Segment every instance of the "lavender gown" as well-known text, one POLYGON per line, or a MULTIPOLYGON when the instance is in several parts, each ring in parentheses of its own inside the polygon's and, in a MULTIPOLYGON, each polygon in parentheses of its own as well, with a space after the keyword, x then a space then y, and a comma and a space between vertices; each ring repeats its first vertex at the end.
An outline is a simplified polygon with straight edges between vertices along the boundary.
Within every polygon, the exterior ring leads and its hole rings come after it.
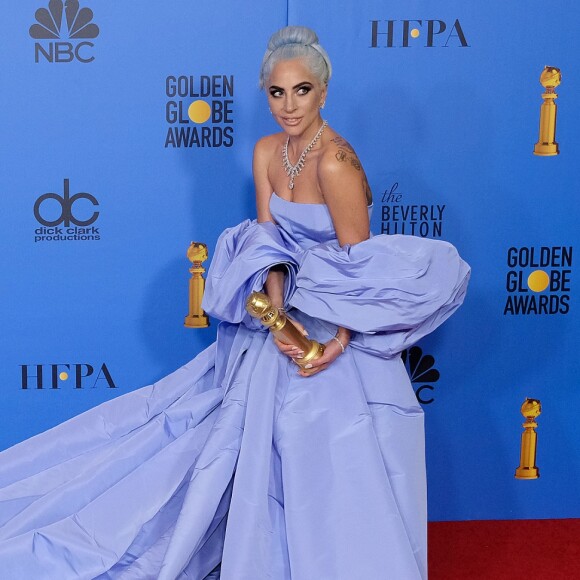
POLYGON ((290 203, 273 194, 270 209, 278 224, 245 222, 222 233, 208 276, 204 309, 222 320, 216 342, 185 366, 155 384, 121 396, 0 454, 0 576, 7 580, 125 579, 320 580, 410 580, 426 578, 426 503, 423 416, 398 353, 435 328, 461 304, 470 270, 450 244, 408 236, 378 236, 351 247, 339 248, 326 205, 290 203), (350 347, 325 371, 307 379, 297 375, 295 366, 277 350, 269 334, 244 312, 246 295, 262 287, 269 268, 276 263, 287 265, 286 300, 292 312, 318 341, 328 341, 339 324, 354 330, 350 347))

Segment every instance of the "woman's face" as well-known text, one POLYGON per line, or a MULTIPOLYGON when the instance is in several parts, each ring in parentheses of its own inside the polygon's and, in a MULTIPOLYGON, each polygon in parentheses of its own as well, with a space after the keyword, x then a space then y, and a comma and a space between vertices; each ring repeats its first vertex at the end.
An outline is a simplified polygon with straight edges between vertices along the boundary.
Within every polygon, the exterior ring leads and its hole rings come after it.
POLYGON ((299 137, 303 135, 309 136, 317 131, 321 123, 321 119, 319 110, 326 97, 326 87, 315 77, 302 59, 292 59, 278 62, 273 68, 266 87, 270 109, 275 119, 285 132, 292 136, 299 137))

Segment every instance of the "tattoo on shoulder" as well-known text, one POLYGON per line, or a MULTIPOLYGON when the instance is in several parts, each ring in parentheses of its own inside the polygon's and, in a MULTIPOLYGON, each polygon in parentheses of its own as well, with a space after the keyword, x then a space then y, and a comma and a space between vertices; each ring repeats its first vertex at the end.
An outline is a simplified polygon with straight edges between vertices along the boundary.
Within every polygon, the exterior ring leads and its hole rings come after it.
POLYGON ((343 138, 339 136, 338 136, 330 140, 334 143, 340 148, 346 150, 351 153, 354 154, 354 150, 350 144, 343 138))
POLYGON ((336 159, 340 162, 350 163, 356 170, 361 171, 362 167, 360 162, 353 148, 346 140, 341 137, 336 137, 330 140, 337 145, 338 149, 335 155, 336 159))
POLYGON ((362 172, 362 185, 365 196, 369 205, 372 203, 372 192, 365 173, 359 159, 351 145, 344 139, 338 136, 330 140, 337 145, 338 149, 334 156, 339 162, 348 163, 358 171, 362 172))

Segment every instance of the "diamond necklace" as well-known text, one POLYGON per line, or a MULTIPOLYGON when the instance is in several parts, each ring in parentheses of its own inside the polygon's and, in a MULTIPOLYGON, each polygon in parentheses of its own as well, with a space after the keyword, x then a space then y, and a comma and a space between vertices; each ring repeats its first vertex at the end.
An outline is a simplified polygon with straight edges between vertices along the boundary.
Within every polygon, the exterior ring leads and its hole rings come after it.
POLYGON ((317 142, 321 136, 328 123, 325 119, 320 128, 312 140, 303 151, 295 165, 291 164, 288 157, 288 147, 290 136, 287 139, 282 152, 282 156, 283 166, 286 173, 290 178, 288 186, 291 191, 294 187, 294 178, 299 175, 304 166, 306 156, 317 142))

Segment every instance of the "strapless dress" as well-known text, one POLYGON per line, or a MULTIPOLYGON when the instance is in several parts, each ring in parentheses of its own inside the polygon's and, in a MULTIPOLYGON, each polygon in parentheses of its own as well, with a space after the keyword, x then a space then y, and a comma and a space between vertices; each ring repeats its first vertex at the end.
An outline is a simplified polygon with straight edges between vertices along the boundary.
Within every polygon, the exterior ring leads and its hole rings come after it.
POLYGON ((293 203, 273 194, 270 205, 275 224, 247 220, 221 234, 208 272, 203 308, 221 321, 216 342, 178 370, 154 384, 118 397, 0 454, 0 571, 5 580, 127 579, 318 580, 410 580, 426 578, 426 495, 423 417, 399 353, 438 326, 462 303, 470 270, 449 243, 406 236, 376 236, 353 246, 339 246, 327 206, 293 203), (352 330, 352 342, 328 369, 307 379, 298 375, 296 366, 274 346, 271 335, 246 313, 244 304, 251 291, 261 290, 270 267, 286 266, 285 303, 290 315, 304 324, 311 337, 326 343, 341 325, 352 330))

